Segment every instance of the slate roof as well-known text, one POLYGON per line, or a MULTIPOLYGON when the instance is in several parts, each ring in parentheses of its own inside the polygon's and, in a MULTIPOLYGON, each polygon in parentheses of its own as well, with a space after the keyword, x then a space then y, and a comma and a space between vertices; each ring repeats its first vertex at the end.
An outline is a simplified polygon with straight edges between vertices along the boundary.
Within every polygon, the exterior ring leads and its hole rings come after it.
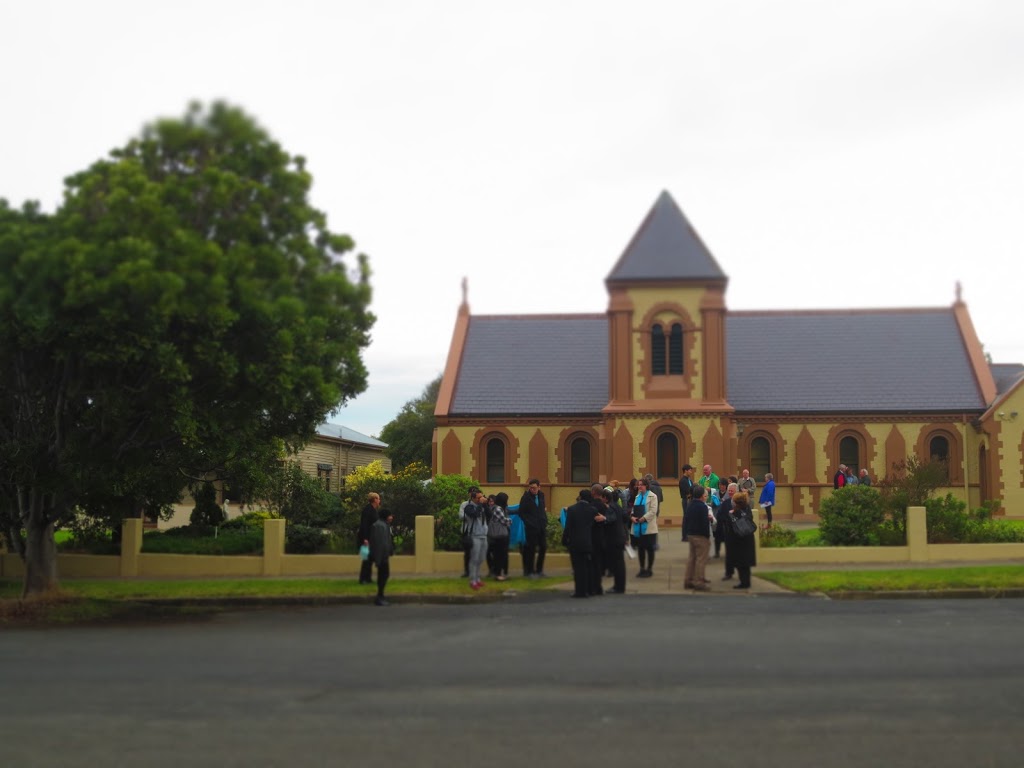
POLYGON ((726 316, 728 401, 739 411, 764 412, 874 412, 984 410, 984 404, 952 309, 906 311, 892 310, 836 312, 736 313, 726 316))
POLYGON ((994 378, 998 395, 1001 395, 1010 389, 1015 382, 1024 374, 1024 364, 990 364, 990 369, 994 378))
MULTIPOLYGON (((726 318, 728 402, 740 412, 838 412, 981 411, 985 409, 952 309, 902 311, 798 312, 731 313, 726 318)), ((597 414, 608 402, 608 325, 604 315, 572 316, 471 316, 450 415, 597 414), (496 367, 496 359, 509 362, 496 367)))
POLYGON ((725 280, 725 274, 668 191, 663 191, 608 276, 607 282, 659 279, 674 280, 725 280))
POLYGON ((579 315, 575 316, 471 316, 450 414, 503 415, 556 413, 566 414, 599 412, 608 403, 608 325, 605 315, 579 315))
POLYGON ((387 448, 388 444, 349 428, 339 425, 327 423, 323 423, 317 427, 316 432, 317 435, 346 441, 379 448, 387 448))

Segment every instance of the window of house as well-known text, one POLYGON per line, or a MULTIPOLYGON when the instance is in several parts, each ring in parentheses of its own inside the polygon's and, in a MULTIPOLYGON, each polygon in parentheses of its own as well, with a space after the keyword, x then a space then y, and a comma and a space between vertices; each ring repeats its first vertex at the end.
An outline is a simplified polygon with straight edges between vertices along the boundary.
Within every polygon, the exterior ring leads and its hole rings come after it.
POLYGON ((771 443, 768 438, 761 436, 753 438, 750 443, 749 450, 749 464, 748 468, 753 478, 759 483, 764 483, 764 475, 771 472, 771 443))
POLYGON ((570 450, 571 461, 570 482, 575 483, 589 483, 591 479, 591 445, 589 440, 583 437, 577 437, 571 441, 570 450))
POLYGON ((486 481, 489 483, 505 483, 505 442, 499 438, 492 438, 486 442, 486 481))
POLYGON ((679 455, 679 446, 677 436, 669 432, 665 432, 658 436, 656 443, 656 459, 657 477, 675 477, 680 470, 679 455))
POLYGON ((325 490, 329 492, 332 490, 331 485, 331 476, 333 468, 331 464, 319 463, 317 465, 317 478, 319 482, 323 483, 325 490))
POLYGON ((652 329, 651 334, 651 345, 652 375, 664 375, 666 372, 666 341, 663 327, 659 324, 655 324, 652 329))
POLYGON ((950 446, 949 441, 944 435, 936 435, 929 440, 929 457, 931 461, 941 463, 944 468, 944 476, 947 483, 949 479, 949 470, 950 446))
POLYGON ((848 466, 855 476, 859 471, 860 466, 859 459, 859 444, 855 437, 847 436, 841 439, 839 445, 839 463, 848 466))
POLYGON ((674 375, 681 375, 683 372, 683 330, 681 324, 676 323, 671 326, 668 349, 668 373, 674 375))

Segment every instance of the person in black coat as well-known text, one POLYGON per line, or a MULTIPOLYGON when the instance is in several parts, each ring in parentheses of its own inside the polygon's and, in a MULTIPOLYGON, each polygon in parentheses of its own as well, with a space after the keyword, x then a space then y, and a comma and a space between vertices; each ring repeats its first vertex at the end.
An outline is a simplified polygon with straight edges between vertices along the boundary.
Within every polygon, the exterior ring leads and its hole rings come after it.
POLYGON ((523 496, 518 507, 518 513, 524 525, 525 542, 521 547, 524 575, 529 578, 545 578, 543 569, 546 552, 547 516, 545 495, 540 489, 540 480, 535 478, 529 481, 527 492, 523 496))
POLYGON ((388 606, 389 602, 384 598, 384 591, 390 575, 389 559, 394 553, 393 536, 390 525, 394 517, 386 510, 380 509, 378 513, 378 519, 371 527, 369 538, 370 557, 378 567, 377 594, 375 605, 380 606, 388 606))
POLYGON ((694 485, 693 479, 694 467, 688 463, 682 466, 682 474, 679 481, 679 485, 682 507, 684 511, 692 499, 692 492, 694 485))
POLYGON ((610 571, 613 578, 613 588, 605 590, 605 594, 624 594, 626 585, 626 571, 624 555, 624 549, 627 538, 626 528, 629 517, 618 503, 618 495, 606 489, 601 493, 605 503, 604 515, 607 520, 602 524, 604 529, 604 547, 605 567, 610 571))
MULTIPOLYGON (((366 543, 368 546, 372 527, 379 517, 378 512, 381 502, 380 494, 371 491, 368 495, 368 502, 361 512, 360 524, 357 531, 356 542, 357 549, 366 543)), ((373 558, 368 558, 362 561, 360 569, 359 584, 365 584, 373 583, 372 574, 373 558)))
POLYGON ((607 516, 607 504, 604 497, 604 488, 599 484, 593 484, 591 488, 592 505, 603 520, 594 524, 592 531, 591 576, 589 594, 594 595, 602 595, 604 591, 602 581, 605 571, 605 543, 607 516))
POLYGON ((737 483, 728 483, 724 480, 720 482, 720 495, 721 501, 718 508, 714 511, 716 522, 716 526, 714 530, 714 558, 720 558, 720 553, 721 547, 725 540, 725 525, 721 522, 728 514, 732 507, 732 496, 738 489, 737 483))
POLYGON ((752 523, 753 519, 748 495, 744 493, 736 493, 733 497, 732 509, 727 517, 726 544, 726 555, 727 579, 732 577, 730 567, 738 571, 740 580, 734 589, 748 589, 751 585, 751 568, 756 565, 756 552, 755 539, 756 533, 743 537, 737 536, 734 527, 734 521, 742 516, 752 523))
POLYGON ((566 510, 566 522, 562 540, 569 550, 574 577, 575 590, 572 597, 587 598, 591 587, 591 557, 593 549, 593 536, 592 532, 595 522, 604 522, 604 516, 599 514, 592 503, 592 493, 588 490, 582 490, 579 495, 577 502, 566 510))

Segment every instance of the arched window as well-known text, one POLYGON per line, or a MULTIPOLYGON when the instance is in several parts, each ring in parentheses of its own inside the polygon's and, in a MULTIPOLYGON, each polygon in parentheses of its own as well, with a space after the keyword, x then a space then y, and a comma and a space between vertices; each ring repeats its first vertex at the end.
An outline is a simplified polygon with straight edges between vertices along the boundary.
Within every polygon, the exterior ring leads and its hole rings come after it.
POLYGON ((670 432, 665 432, 658 436, 656 443, 656 461, 657 477, 663 478, 676 476, 680 469, 679 458, 679 446, 677 436, 670 432))
POLYGON ((860 466, 859 457, 859 444, 856 438, 848 435, 841 439, 839 445, 839 464, 845 464, 856 475, 859 471, 860 466))
POLYGON ((664 329, 660 324, 655 324, 652 328, 651 334, 652 368, 652 375, 664 375, 666 372, 666 349, 664 329))
POLYGON ((950 444, 948 438, 942 435, 937 435, 932 437, 929 443, 929 457, 931 461, 940 463, 944 469, 944 481, 949 482, 950 466, 950 444))
POLYGON ((683 372, 683 330, 682 325, 678 323, 674 323, 671 327, 669 340, 668 363, 668 373, 674 375, 681 375, 683 372))
POLYGON ((750 441, 749 452, 749 470, 753 478, 759 483, 764 482, 764 475, 771 472, 771 443, 768 438, 761 436, 757 436, 750 441))
POLYGON ((486 482, 491 483, 505 483, 505 444, 502 439, 495 437, 489 439, 486 444, 486 482))
POLYGON ((571 441, 570 450, 570 482, 575 483, 589 483, 591 479, 591 443, 586 437, 577 437, 571 441))

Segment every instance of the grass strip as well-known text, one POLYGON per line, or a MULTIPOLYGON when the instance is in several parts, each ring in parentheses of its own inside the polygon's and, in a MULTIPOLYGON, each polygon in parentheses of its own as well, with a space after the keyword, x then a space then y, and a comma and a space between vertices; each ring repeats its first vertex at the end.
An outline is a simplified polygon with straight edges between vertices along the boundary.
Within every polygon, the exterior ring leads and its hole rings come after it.
POLYGON ((975 566, 942 568, 828 571, 792 571, 758 572, 757 576, 794 592, 896 591, 919 590, 984 589, 996 590, 1016 588, 1024 588, 1024 566, 1002 565, 998 566, 975 566))

